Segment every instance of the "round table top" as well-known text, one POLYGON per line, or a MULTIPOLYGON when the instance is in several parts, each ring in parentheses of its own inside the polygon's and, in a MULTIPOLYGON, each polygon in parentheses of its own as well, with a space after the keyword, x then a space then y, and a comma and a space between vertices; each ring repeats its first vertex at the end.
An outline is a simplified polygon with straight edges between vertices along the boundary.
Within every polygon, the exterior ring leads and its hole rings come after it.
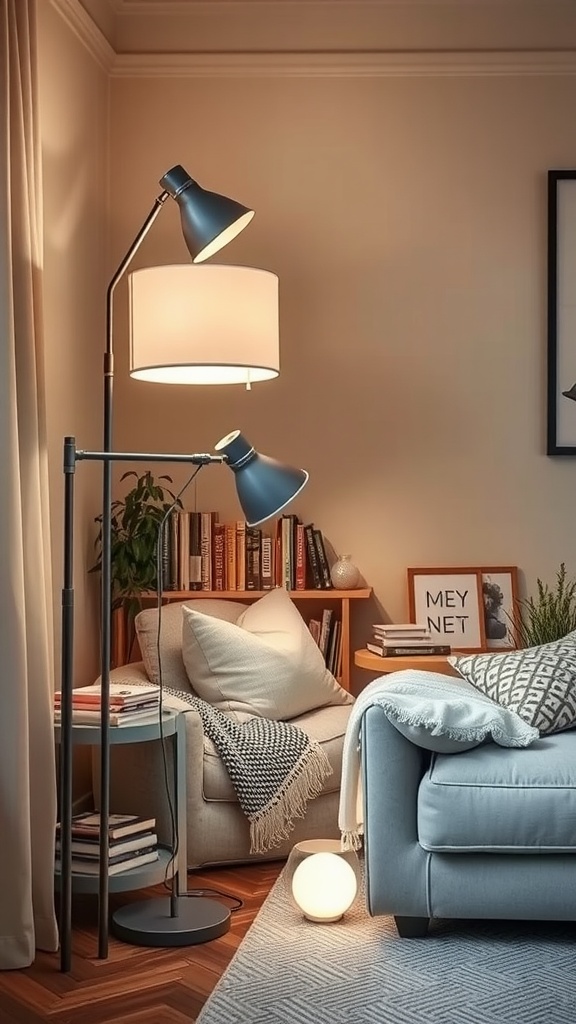
POLYGON ((354 664, 363 669, 382 674, 409 669, 419 669, 433 671, 452 676, 459 677, 460 673, 448 663, 447 655, 423 655, 400 657, 384 657, 362 648, 354 653, 354 664))

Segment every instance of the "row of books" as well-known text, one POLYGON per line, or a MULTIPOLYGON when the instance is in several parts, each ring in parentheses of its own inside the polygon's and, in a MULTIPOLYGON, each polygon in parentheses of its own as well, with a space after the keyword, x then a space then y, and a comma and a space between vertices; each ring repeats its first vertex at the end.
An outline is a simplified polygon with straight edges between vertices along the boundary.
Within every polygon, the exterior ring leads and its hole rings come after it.
MULTIPOLYGON (((159 860, 155 818, 144 818, 134 814, 109 814, 108 837, 109 843, 108 874, 112 875, 159 860)), ((73 816, 71 835, 72 871, 81 874, 98 875, 100 870, 100 814, 96 812, 84 812, 73 816)), ((59 822, 56 829, 56 870, 61 870, 61 826, 59 822)))
MULTIPOLYGON (((110 726, 119 726, 138 723, 158 713, 160 702, 160 691, 156 685, 142 685, 111 682, 108 712, 110 726)), ((73 689, 72 698, 72 724, 99 725, 102 717, 102 705, 100 683, 73 689)), ((54 693, 54 719, 56 724, 61 724, 61 711, 62 695, 60 690, 54 693)))
POLYGON ((308 627, 313 638, 318 645, 323 655, 327 667, 332 674, 337 677, 341 674, 342 664, 342 622, 336 618, 332 609, 327 608, 322 610, 321 619, 309 619, 308 627))
POLYGON ((413 657, 431 655, 446 655, 451 653, 451 645, 435 642, 428 628, 422 625, 410 623, 402 624, 379 624, 372 625, 373 634, 365 646, 368 650, 383 657, 413 657))
POLYGON ((296 515, 283 515, 267 528, 250 527, 243 521, 219 522, 218 513, 175 510, 168 519, 162 543, 163 590, 188 591, 224 591, 265 590, 280 586, 290 590, 331 589, 330 571, 325 542, 321 531, 313 523, 303 524, 296 515))

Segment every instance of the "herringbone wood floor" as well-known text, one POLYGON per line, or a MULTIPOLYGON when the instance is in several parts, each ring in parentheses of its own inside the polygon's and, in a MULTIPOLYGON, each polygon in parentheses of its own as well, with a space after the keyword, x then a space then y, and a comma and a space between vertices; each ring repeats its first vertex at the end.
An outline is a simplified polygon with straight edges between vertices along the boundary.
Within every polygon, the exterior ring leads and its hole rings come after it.
MULTIPOLYGON (((245 906, 232 914, 231 929, 227 934, 209 943, 174 949, 155 949, 131 946, 111 937, 108 960, 97 959, 97 909, 94 897, 73 897, 73 968, 69 974, 60 973, 59 955, 39 953, 33 966, 25 970, 0 972, 0 1024, 152 1024, 192 1024, 231 959, 283 867, 282 861, 263 864, 209 870, 189 876, 189 888, 215 889, 241 898, 245 906)), ((111 910, 131 899, 166 895, 161 886, 147 890, 111 897, 111 910)))

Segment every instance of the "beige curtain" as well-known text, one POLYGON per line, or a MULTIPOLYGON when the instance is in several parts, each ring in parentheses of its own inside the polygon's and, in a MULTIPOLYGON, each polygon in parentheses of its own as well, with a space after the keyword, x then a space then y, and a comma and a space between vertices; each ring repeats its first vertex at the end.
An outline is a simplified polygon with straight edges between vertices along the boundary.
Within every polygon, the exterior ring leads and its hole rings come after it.
POLYGON ((19 968, 32 964, 37 948, 54 951, 58 944, 53 895, 53 858, 56 805, 55 759, 52 724, 53 631, 51 601, 47 456, 42 353, 42 209, 37 90, 36 0, 0 0, 0 455, 2 490, 0 525, 0 968, 19 968))

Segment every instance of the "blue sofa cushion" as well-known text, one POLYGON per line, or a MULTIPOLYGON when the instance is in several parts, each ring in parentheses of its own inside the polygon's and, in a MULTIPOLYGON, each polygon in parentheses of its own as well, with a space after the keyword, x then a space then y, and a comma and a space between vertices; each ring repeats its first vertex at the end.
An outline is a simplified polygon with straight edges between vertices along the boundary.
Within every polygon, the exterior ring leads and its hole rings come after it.
POLYGON ((527 748, 503 748, 489 743, 456 756, 448 754, 434 754, 419 787, 417 813, 419 843, 425 850, 441 852, 539 853, 576 851, 576 733, 563 732, 558 734, 541 738, 527 748))
POLYGON ((570 728, 576 724, 576 631, 557 641, 508 653, 449 656, 448 660, 467 681, 494 701, 514 711, 530 725, 536 727, 542 735, 570 728))

